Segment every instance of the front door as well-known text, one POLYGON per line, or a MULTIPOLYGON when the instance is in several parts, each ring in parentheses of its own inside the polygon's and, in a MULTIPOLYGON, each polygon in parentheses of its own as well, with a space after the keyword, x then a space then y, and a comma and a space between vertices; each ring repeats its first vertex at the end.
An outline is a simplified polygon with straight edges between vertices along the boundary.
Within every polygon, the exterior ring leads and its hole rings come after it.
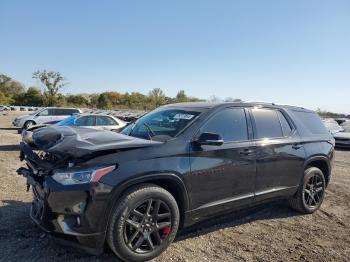
POLYGON ((200 129, 197 136, 205 132, 220 134, 223 138, 224 142, 221 146, 213 145, 200 145, 192 143, 190 154, 191 176, 191 195, 192 207, 194 219, 197 217, 204 217, 220 211, 251 202, 254 195, 255 161, 255 153, 252 143, 249 138, 247 121, 245 108, 225 108, 211 116, 200 129))
POLYGON ((52 115, 50 114, 52 109, 44 109, 35 116, 34 120, 36 124, 42 124, 47 123, 51 121, 52 121, 52 115))

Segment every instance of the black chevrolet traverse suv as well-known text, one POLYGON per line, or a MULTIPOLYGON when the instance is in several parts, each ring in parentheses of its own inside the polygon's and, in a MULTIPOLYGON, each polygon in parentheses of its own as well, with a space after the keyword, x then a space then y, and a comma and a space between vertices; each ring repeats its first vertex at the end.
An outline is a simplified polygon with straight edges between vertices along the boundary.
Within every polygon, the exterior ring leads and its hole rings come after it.
POLYGON ((326 185, 330 182, 334 145, 334 140, 315 112, 303 108, 262 103, 182 103, 163 106, 145 115, 119 133, 80 128, 55 126, 37 129, 21 145, 21 159, 26 161, 27 168, 21 168, 17 171, 27 178, 28 187, 32 187, 34 196, 30 216, 42 229, 53 234, 56 238, 83 248, 90 253, 101 253, 106 243, 119 258, 128 261, 142 261, 152 259, 165 250, 174 239, 179 229, 218 214, 257 204, 270 199, 283 198, 289 199, 290 206, 301 213, 312 213, 319 208, 324 198, 326 185))

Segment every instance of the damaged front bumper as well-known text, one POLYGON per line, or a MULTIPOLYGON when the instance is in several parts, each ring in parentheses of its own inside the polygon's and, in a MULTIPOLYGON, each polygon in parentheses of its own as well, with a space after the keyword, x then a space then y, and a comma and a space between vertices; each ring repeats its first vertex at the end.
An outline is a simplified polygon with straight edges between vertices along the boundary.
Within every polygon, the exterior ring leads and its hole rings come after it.
POLYGON ((107 215, 107 204, 112 188, 102 183, 70 185, 63 185, 54 180, 51 176, 57 163, 51 163, 40 157, 25 143, 21 143, 21 160, 26 160, 27 168, 19 168, 17 172, 27 178, 27 189, 32 188, 33 194, 33 200, 30 212, 30 217, 40 228, 49 233, 74 245, 82 246, 84 250, 90 253, 97 254, 102 253, 104 244, 106 227, 105 213, 107 215))

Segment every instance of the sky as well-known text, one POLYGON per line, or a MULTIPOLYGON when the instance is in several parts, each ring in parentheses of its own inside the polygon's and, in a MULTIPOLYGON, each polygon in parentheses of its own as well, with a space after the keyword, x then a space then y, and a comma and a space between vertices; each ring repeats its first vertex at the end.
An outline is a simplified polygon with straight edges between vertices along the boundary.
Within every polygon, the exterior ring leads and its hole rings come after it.
POLYGON ((38 85, 37 80, 32 79, 32 72, 47 69, 61 72, 71 83, 64 89, 66 93, 88 93, 108 91, 148 93, 152 88, 160 88, 169 96, 175 96, 179 90, 185 90, 186 94, 206 99, 213 95, 222 98, 240 98, 246 101, 264 101, 302 106, 312 109, 320 109, 350 114, 350 0, 320 0, 241 0, 191 0, 89 1, 50 1, 0 0, 0 71, 23 83, 28 87, 38 85))

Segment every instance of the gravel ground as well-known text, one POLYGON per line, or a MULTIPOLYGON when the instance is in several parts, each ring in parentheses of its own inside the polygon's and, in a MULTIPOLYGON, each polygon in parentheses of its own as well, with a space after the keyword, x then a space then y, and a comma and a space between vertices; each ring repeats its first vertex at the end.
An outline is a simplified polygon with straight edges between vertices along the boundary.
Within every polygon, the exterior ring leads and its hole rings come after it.
MULTIPOLYGON (((159 257, 155 261, 291 261, 350 261, 350 151, 337 151, 332 180, 327 190, 326 198, 320 210, 313 215, 301 215, 289 209, 284 202, 275 202, 261 206, 253 210, 232 214, 205 222, 181 233, 175 242, 159 257)), ((20 137, 15 129, 11 128, 11 122, 17 113, 0 114, 0 261, 117 261, 109 249, 102 255, 97 257, 79 253, 72 249, 68 249, 55 244, 50 237, 44 234, 29 221, 29 208, 32 197, 30 192, 26 192, 25 179, 17 175, 15 170, 22 165, 19 160, 18 144, 20 137)))

